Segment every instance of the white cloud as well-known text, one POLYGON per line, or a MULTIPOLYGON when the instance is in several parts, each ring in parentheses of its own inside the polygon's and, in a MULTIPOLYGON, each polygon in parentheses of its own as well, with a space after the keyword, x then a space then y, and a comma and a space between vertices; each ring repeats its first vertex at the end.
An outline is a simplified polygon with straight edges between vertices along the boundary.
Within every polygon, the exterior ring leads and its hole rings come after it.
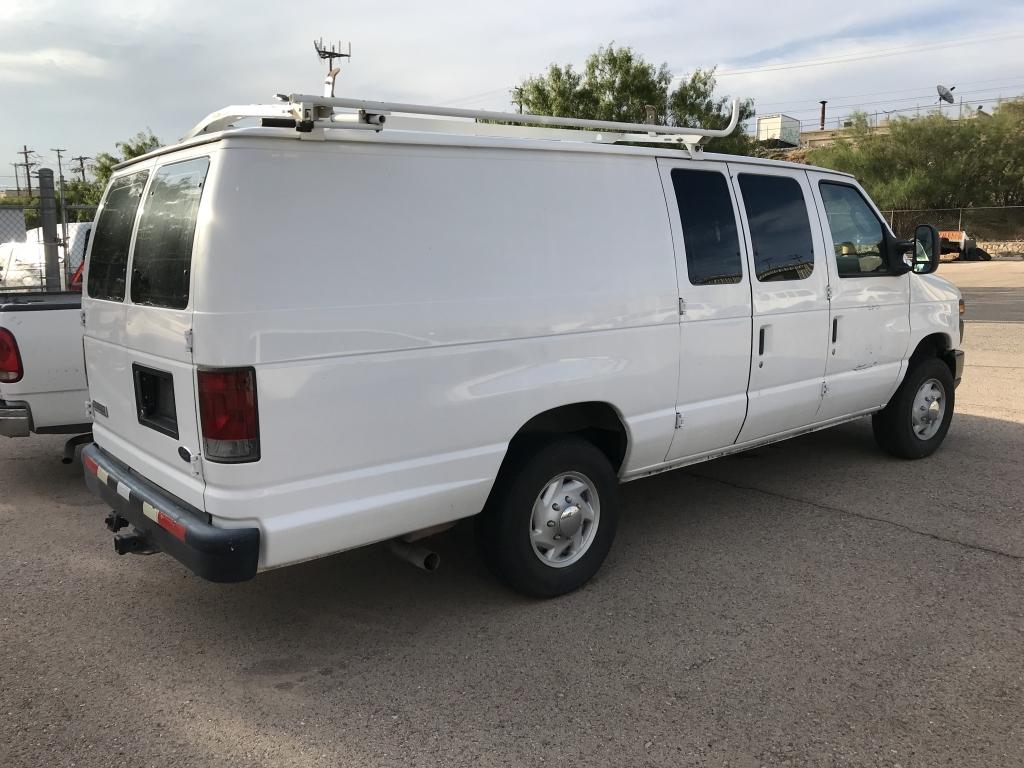
POLYGON ((68 75, 90 78, 102 78, 109 73, 108 61, 83 51, 64 48, 46 48, 25 53, 0 52, 0 81, 28 83, 42 83, 57 82, 62 77, 68 75))

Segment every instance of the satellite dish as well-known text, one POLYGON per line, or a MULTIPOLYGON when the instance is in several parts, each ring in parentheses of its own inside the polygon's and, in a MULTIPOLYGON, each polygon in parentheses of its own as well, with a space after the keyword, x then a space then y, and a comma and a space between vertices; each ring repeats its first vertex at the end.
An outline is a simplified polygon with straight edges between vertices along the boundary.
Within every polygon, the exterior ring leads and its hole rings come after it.
POLYGON ((944 101, 950 104, 954 104, 955 102, 954 97, 952 92, 957 86, 947 87, 941 84, 937 86, 937 91, 940 103, 944 101))

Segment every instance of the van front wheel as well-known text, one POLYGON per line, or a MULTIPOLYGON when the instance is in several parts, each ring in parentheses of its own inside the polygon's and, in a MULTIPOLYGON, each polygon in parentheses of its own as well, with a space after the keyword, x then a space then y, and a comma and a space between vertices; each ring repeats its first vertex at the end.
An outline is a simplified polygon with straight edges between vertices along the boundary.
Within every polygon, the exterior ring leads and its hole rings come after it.
POLYGON ((578 438, 568 437, 543 445, 536 450, 522 453, 500 476, 486 508, 478 520, 478 535, 484 557, 491 570, 513 588, 529 596, 546 598, 568 593, 580 587, 596 573, 609 551, 617 525, 617 479, 607 457, 591 443, 578 438))
POLYGON ((885 409, 874 414, 872 424, 876 442, 886 451, 901 458, 916 459, 931 455, 942 443, 949 428, 954 409, 955 391, 952 373, 943 360, 928 358, 920 362, 911 370, 885 409))

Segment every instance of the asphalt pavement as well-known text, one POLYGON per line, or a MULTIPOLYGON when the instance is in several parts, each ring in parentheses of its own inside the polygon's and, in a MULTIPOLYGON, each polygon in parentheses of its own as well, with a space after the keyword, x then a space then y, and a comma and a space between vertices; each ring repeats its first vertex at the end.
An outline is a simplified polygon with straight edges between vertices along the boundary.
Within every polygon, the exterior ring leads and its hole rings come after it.
MULTIPOLYGON (((195 578, 169 557, 116 557, 102 519, 106 510, 84 490, 80 465, 60 465, 58 437, 0 441, 0 766, 434 766, 487 765, 676 766, 1024 766, 1024 462, 1024 411, 1018 388, 1024 368, 1024 324, 1013 322, 1016 301, 988 303, 970 287, 967 366, 951 431, 937 455, 916 463, 889 458, 876 449, 867 420, 626 485, 618 539, 600 574, 579 593, 543 603, 520 598, 492 580, 476 554, 468 526, 435 538, 443 567, 435 574, 420 573, 376 546, 268 573, 239 585, 214 585, 195 578)), ((942 270, 959 283, 983 280, 1024 284, 983 263, 942 270)))

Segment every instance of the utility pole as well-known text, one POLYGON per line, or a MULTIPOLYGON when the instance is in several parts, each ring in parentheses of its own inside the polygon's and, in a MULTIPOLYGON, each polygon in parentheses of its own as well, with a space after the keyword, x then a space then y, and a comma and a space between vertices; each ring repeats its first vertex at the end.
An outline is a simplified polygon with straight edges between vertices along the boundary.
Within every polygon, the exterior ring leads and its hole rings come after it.
POLYGON ((11 163, 15 171, 15 175, 14 175, 16 186, 17 195, 20 199, 21 193, 20 182, 20 178, 18 174, 18 170, 20 167, 20 163, 11 163))
POLYGON ((517 106, 517 110, 519 114, 523 114, 523 101, 522 99, 523 91, 522 87, 518 86, 511 89, 512 99, 512 103, 517 106))
POLYGON ((67 248, 67 217, 65 204, 64 187, 64 180, 62 168, 62 154, 66 152, 66 149, 51 148, 51 150, 57 154, 58 163, 59 197, 59 202, 61 214, 61 239, 65 252, 65 266, 69 263, 67 248))
POLYGON ((43 239, 43 244, 45 268, 45 287, 47 292, 59 292, 61 288, 61 280, 58 251, 54 189, 52 169, 42 168, 39 173, 40 209, 40 216, 43 239))
POLYGON ((79 156, 71 158, 72 162, 77 162, 79 165, 78 173, 79 172, 81 176, 81 180, 84 184, 86 181, 86 174, 85 170, 84 161, 92 158, 85 156, 79 156))
POLYGON ((25 168, 27 187, 27 194, 30 201, 32 197, 31 172, 31 168, 37 164, 29 161, 29 155, 34 153, 33 151, 28 149, 27 145, 23 145, 23 150, 17 152, 17 154, 23 154, 24 160, 21 166, 25 168))

